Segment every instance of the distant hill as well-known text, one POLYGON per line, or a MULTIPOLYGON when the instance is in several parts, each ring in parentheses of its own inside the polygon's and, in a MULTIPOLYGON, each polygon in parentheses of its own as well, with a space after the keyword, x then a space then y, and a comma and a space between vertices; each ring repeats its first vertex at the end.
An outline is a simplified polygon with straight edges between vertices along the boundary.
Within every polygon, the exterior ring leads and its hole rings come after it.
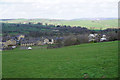
POLYGON ((27 22, 28 23, 29 22, 38 23, 38 22, 50 24, 59 25, 65 25, 70 26, 68 25, 73 26, 78 26, 85 27, 91 29, 99 29, 114 28, 118 28, 118 22, 117 18, 82 18, 80 19, 66 20, 52 19, 4 19, 1 21, 0 22, 11 23, 20 23, 27 22))
POLYGON ((77 19, 71 19, 74 20, 107 20, 118 19, 116 18, 81 18, 77 19))
POLYGON ((6 21, 13 20, 15 19, 0 19, 0 21, 6 21))

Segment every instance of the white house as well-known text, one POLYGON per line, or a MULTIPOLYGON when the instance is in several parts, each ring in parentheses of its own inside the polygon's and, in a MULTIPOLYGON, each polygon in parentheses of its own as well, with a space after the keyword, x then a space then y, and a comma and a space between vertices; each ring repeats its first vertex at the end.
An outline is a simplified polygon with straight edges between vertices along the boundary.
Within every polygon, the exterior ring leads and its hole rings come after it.
POLYGON ((106 38, 106 35, 102 35, 103 38, 106 38))
POLYGON ((106 41, 108 39, 104 38, 102 38, 100 39, 101 43, 102 41, 106 41))
POLYGON ((99 40, 102 42, 107 40, 106 35, 102 35, 102 38, 99 40))
POLYGON ((94 41, 95 41, 95 37, 99 34, 89 34, 88 39, 89 37, 89 42, 94 41))
POLYGON ((107 39, 105 34, 101 36, 101 35, 94 33, 96 34, 89 34, 88 38, 89 36, 89 42, 94 41, 98 41, 96 42, 100 41, 103 42, 101 41, 106 41, 107 39))

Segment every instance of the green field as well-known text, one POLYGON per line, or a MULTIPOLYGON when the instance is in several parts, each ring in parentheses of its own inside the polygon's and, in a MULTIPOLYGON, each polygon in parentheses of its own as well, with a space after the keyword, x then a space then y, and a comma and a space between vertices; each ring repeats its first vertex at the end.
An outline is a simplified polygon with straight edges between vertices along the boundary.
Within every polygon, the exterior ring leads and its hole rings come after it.
POLYGON ((69 26, 67 25, 74 26, 78 26, 85 27, 91 29, 99 29, 114 28, 118 28, 118 20, 117 19, 107 20, 98 20, 100 21, 94 20, 56 20, 42 19, 18 19, 14 20, 5 21, 3 22, 13 23, 28 22, 39 22, 51 24, 58 25, 58 24, 61 25, 65 25, 69 26))
POLYGON ((93 29, 91 28, 96 29, 98 29, 103 28, 101 29, 112 28, 117 28, 118 27, 118 23, 117 19, 113 19, 115 20, 102 20, 98 21, 86 20, 72 21, 61 21, 51 22, 51 24, 57 24, 66 25, 77 26, 86 27, 90 29, 90 28, 93 29))
POLYGON ((83 44, 79 45, 66 47, 55 49, 42 49, 28 50, 24 50, 14 49, 16 50, 3 51, 2 60, 3 58, 3 78, 82 78, 86 75, 90 78, 98 78, 102 77, 109 78, 114 78, 118 77, 118 41, 114 41, 112 42, 94 43, 83 44))

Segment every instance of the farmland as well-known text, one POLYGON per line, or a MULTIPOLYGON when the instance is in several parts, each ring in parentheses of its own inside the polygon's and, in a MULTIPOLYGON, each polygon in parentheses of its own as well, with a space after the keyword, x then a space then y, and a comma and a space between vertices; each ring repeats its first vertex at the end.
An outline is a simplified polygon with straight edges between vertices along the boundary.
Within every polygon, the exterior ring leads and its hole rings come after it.
POLYGON ((18 48, 14 50, 4 51, 3 52, 2 58, 3 60, 3 78, 84 78, 82 77, 97 78, 103 77, 112 78, 116 78, 118 74, 118 53, 118 41, 114 41, 110 42, 96 43, 91 43, 78 45, 66 47, 55 49, 45 49, 21 50, 18 48))
POLYGON ((49 19, 51 20, 47 19, 16 19, 14 20, 3 21, 1 22, 13 23, 28 22, 39 22, 51 24, 58 25, 63 25, 70 26, 68 25, 73 26, 78 26, 85 27, 89 29, 99 29, 114 28, 118 28, 118 20, 117 19, 103 20, 57 20, 49 19))

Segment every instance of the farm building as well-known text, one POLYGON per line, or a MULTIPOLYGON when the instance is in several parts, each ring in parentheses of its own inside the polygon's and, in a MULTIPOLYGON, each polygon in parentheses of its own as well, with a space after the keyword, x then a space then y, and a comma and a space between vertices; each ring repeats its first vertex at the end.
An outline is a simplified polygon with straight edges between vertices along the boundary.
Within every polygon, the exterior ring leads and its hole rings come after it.
POLYGON ((89 42, 95 42, 104 41, 108 40, 106 38, 106 35, 94 34, 89 34, 88 39, 89 37, 89 42))

